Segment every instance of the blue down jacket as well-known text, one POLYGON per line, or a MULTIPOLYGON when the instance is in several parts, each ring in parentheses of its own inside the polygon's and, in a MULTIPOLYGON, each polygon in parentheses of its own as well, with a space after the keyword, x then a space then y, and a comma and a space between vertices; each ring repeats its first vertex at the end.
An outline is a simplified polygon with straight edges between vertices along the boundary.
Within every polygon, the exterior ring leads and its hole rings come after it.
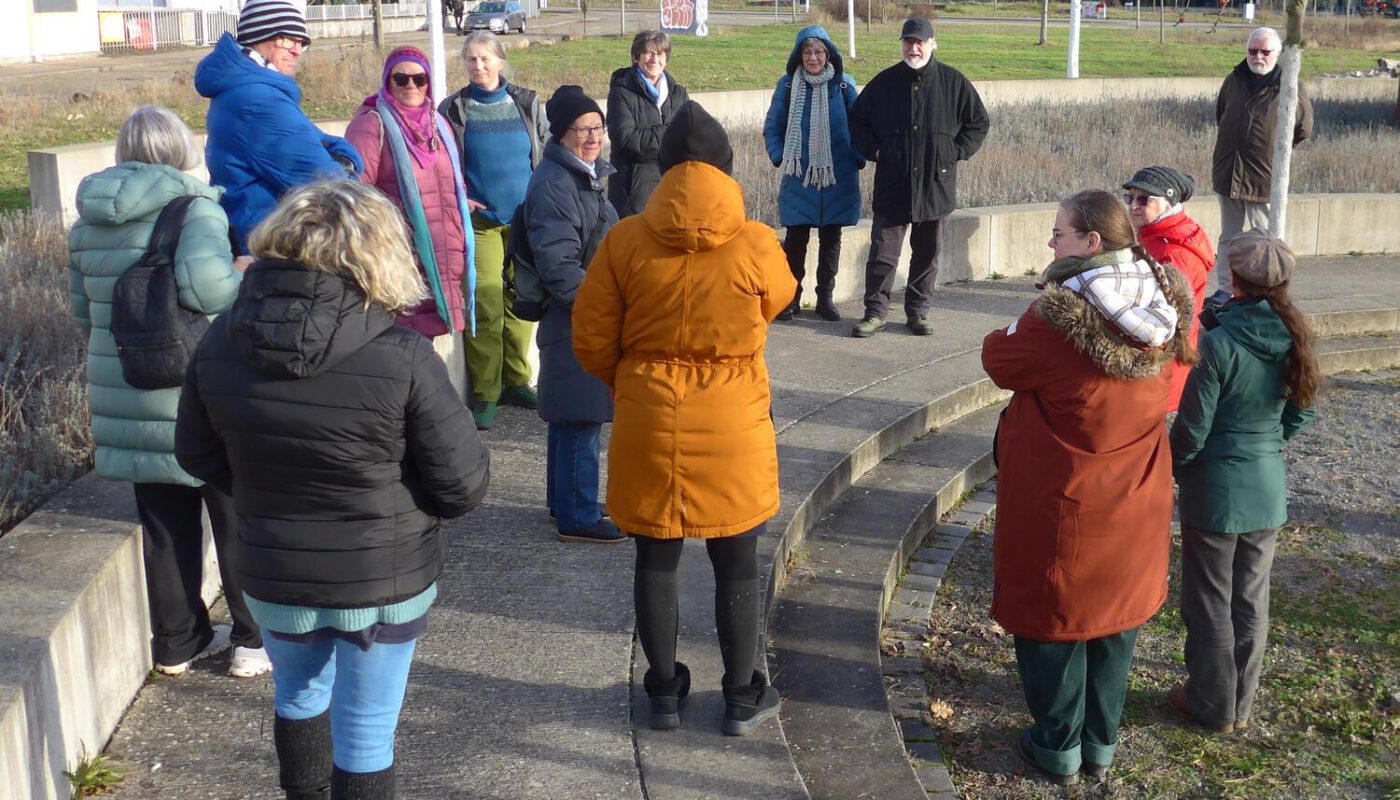
POLYGON ((764 135, 767 152, 774 166, 780 165, 787 131, 790 97, 794 84, 809 94, 802 121, 802 165, 805 170, 809 158, 807 150, 811 121, 812 89, 801 82, 801 44, 809 38, 816 38, 825 43, 835 75, 827 85, 833 164, 837 183, 824 189, 804 185, 802 176, 782 176, 779 194, 780 221, 783 226, 802 225, 853 225, 859 220, 861 211, 858 171, 864 167, 865 161, 852 146, 847 120, 847 111, 856 103, 857 89, 854 79, 844 73, 842 59, 838 49, 825 30, 819 26, 809 26, 799 31, 787 64, 787 74, 778 81, 764 125, 764 135))
POLYGON ((294 79, 257 64, 247 57, 231 35, 225 33, 212 52, 197 64, 194 81, 197 92, 211 101, 207 119, 206 159, 211 184, 226 190, 221 200, 242 252, 247 252, 247 235, 271 212, 284 192, 320 178, 345 178, 347 170, 335 159, 339 158, 353 164, 356 174, 364 168, 359 153, 344 139, 323 133, 300 109, 301 92, 294 79))

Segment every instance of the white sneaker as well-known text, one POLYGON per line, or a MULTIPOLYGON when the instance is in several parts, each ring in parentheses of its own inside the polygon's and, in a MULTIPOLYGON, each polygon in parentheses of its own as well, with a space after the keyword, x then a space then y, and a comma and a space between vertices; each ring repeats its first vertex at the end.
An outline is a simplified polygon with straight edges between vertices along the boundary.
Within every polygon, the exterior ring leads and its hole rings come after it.
POLYGON ((264 648, 251 648, 236 646, 234 650, 229 669, 229 674, 234 677, 243 678, 249 678, 267 674, 273 670, 273 666, 264 648))
POLYGON ((230 645, 231 626, 226 624, 217 624, 212 626, 213 637, 208 645, 201 651, 185 662, 173 665, 156 664, 154 669, 163 674, 169 676, 176 676, 184 674, 192 663, 227 650, 230 645))

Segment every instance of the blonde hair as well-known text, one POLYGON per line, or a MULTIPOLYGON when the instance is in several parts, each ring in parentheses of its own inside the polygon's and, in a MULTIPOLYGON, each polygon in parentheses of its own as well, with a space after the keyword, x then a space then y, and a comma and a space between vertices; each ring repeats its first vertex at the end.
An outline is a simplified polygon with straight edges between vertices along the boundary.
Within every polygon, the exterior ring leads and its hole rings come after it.
POLYGON ((267 218, 253 230, 249 240, 250 253, 259 258, 294 261, 312 269, 348 278, 364 292, 366 300, 399 315, 427 298, 427 289, 416 265, 401 212, 376 188, 354 181, 341 179, 312 183, 289 192, 267 218))
POLYGON ((134 111, 123 123, 116 141, 116 158, 118 162, 133 161, 170 166, 183 171, 197 167, 201 161, 201 152, 193 133, 172 111, 160 106, 143 106, 134 111))

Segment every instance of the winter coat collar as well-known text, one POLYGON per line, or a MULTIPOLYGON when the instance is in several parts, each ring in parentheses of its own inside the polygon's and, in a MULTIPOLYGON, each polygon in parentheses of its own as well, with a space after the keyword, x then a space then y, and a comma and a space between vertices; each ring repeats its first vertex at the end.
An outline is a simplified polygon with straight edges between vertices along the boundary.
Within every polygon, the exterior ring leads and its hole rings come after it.
POLYGON ((353 282, 341 276, 309 268, 293 261, 261 260, 250 266, 241 284, 238 297, 229 313, 226 333, 233 351, 254 370, 278 378, 302 378, 317 375, 346 359, 395 324, 387 309, 368 303, 364 294, 353 282))
POLYGON ((552 140, 547 143, 545 148, 544 159, 556 163, 570 172, 574 173, 591 182, 598 182, 617 172, 615 168, 607 161, 600 156, 594 163, 594 174, 590 174, 585 164, 572 153, 556 141, 552 140))
POLYGON ((1190 250, 1204 265, 1213 265, 1215 261, 1215 253, 1210 241, 1199 224, 1183 212, 1163 217, 1142 227, 1138 233, 1139 241, 1145 244, 1154 237, 1162 239, 1165 243, 1190 250))
POLYGON ((1184 332, 1193 314, 1193 297, 1188 284, 1179 271, 1167 268, 1168 287, 1165 294, 1178 313, 1178 331, 1171 344, 1164 348, 1144 349, 1128 343, 1122 335, 1110 329, 1109 323, 1089 302, 1056 283, 1049 283, 1033 307, 1044 321, 1064 334, 1079 352, 1086 356, 1109 377, 1124 380, 1137 380, 1158 375, 1172 360, 1183 356, 1188 342, 1184 332))
POLYGON ((170 166, 131 161, 121 163, 88 176, 81 181, 77 194, 77 209, 81 220, 89 225, 118 226, 132 220, 141 219, 159 211, 176 198, 191 195, 217 201, 222 191, 170 166))
MULTIPOLYGON (((650 104, 655 105, 643 86, 635 65, 614 70, 610 79, 610 87, 624 89, 637 95, 650 104)), ((667 87, 667 97, 674 99, 677 83, 668 71, 664 71, 663 78, 667 87)))
POLYGON ((671 247, 691 253, 714 250, 738 235, 746 222, 742 191, 734 180, 715 167, 698 161, 687 161, 673 167, 665 173, 641 215, 655 239, 671 247))
POLYGON ((285 94, 295 103, 299 105, 301 101, 301 91, 295 80, 274 70, 260 66, 245 56, 232 35, 225 33, 218 41, 210 54, 200 61, 196 69, 194 80, 195 87, 201 96, 212 98, 241 86, 260 84, 285 94))

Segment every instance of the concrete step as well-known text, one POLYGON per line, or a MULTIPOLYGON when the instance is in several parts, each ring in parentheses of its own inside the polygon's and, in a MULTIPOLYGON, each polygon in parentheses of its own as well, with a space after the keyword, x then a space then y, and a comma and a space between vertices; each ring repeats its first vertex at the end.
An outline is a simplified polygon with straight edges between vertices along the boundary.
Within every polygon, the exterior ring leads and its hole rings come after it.
POLYGON ((1316 347, 1317 356, 1323 373, 1328 375, 1347 372, 1392 368, 1400 364, 1400 335, 1392 333, 1365 334, 1323 337, 1317 340, 1316 347))
MULTIPOLYGON (((970 489, 990 478, 993 471, 989 450, 1001 404, 972 412, 903 448, 877 465, 850 487, 810 532, 792 560, 789 581, 778 598, 770 630, 774 680, 786 697, 782 723, 796 764, 813 800, 876 796, 888 800, 927 800, 927 793, 913 769, 887 703, 879 649, 881 620, 906 562, 933 524, 970 489)), ((890 611, 926 625, 930 608, 894 605, 890 611)))

